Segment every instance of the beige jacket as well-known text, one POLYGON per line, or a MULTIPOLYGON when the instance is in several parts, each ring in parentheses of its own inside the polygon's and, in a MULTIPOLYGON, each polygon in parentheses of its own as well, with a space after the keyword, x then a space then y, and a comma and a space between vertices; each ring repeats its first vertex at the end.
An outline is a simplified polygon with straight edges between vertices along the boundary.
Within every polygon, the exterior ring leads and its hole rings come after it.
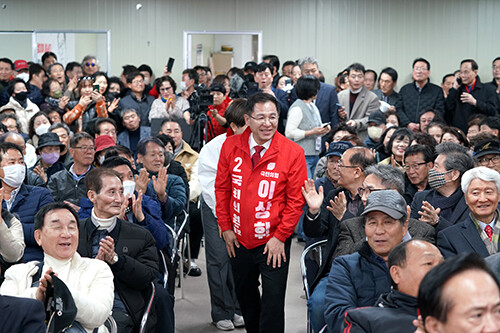
POLYGON ((182 148, 175 158, 175 160, 181 163, 185 170, 188 178, 190 189, 190 201, 197 201, 201 193, 201 186, 198 177, 198 153, 191 148, 189 144, 187 144, 183 139, 182 144, 182 148))

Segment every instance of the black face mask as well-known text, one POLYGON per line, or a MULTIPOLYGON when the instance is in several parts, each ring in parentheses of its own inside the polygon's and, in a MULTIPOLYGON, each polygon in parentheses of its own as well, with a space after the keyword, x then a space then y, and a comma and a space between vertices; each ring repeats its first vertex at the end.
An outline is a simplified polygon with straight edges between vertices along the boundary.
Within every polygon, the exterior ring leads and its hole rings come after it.
POLYGON ((108 95, 108 100, 110 100, 112 102, 114 99, 119 97, 119 93, 115 92, 108 92, 107 97, 108 95))
POLYGON ((23 102, 26 101, 27 97, 27 92, 19 92, 21 93, 16 93, 14 97, 17 101, 23 102))

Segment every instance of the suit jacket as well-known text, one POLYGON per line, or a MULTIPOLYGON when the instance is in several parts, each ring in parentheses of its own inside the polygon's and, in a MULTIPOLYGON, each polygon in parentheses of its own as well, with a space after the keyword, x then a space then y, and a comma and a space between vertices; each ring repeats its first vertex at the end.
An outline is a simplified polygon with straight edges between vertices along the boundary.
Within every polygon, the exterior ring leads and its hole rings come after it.
POLYGON ((445 258, 462 253, 477 253, 484 258, 488 257, 490 255, 485 246, 475 225, 469 216, 465 221, 450 227, 438 233, 437 238, 437 245, 441 252, 445 258))
MULTIPOLYGON (((385 96, 387 100, 387 103, 391 105, 396 107, 396 109, 400 108, 401 106, 401 96, 396 91, 392 91, 394 92, 390 95, 389 96, 385 96)), ((383 94, 380 88, 372 91, 378 98, 380 101, 384 100, 383 98, 383 94)))
POLYGON ((380 106, 378 97, 372 92, 363 86, 362 90, 359 93, 353 106, 352 110, 350 110, 350 89, 339 92, 338 96, 339 102, 344 107, 347 114, 347 120, 356 120, 357 125, 356 128, 358 132, 358 136, 364 140, 366 136, 366 132, 368 117, 370 113, 379 110, 380 106))
MULTIPOLYGON (((118 134, 117 139, 120 144, 127 147, 127 148, 131 149, 130 145, 129 136, 129 131, 125 129, 125 130, 118 134)), ((140 139, 151 136, 151 127, 145 126, 140 126, 140 139)))
MULTIPOLYGON (((366 238, 363 221, 363 217, 355 217, 341 222, 340 225, 340 233, 338 239, 338 244, 335 252, 334 257, 353 253, 358 251, 366 238)), ((436 242, 436 237, 434 228, 428 224, 412 218, 409 221, 408 231, 412 238, 418 237, 424 239, 433 244, 436 242)))
POLYGON ((41 333, 45 332, 46 328, 44 323, 45 317, 44 307, 42 302, 33 299, 7 296, 0 296, 0 332, 19 333, 23 333, 27 332, 34 333, 41 333))
POLYGON ((493 272, 499 281, 500 279, 500 253, 498 253, 485 258, 486 262, 493 272))

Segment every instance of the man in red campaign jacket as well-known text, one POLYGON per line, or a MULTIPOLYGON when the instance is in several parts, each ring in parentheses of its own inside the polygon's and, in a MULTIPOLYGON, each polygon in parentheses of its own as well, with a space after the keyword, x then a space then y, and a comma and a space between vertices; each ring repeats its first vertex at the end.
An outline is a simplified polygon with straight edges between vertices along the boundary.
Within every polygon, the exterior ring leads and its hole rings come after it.
POLYGON ((304 203, 301 193, 301 188, 307 178, 305 157, 303 149, 277 132, 279 114, 277 101, 273 96, 263 93, 257 93, 248 99, 245 119, 248 127, 244 134, 228 137, 222 148, 219 160, 215 185, 217 219, 230 257, 235 281, 236 293, 246 325, 247 332, 284 332, 284 303, 290 251, 290 237, 301 215, 304 203), (259 291, 259 275, 262 275, 262 300, 259 291))

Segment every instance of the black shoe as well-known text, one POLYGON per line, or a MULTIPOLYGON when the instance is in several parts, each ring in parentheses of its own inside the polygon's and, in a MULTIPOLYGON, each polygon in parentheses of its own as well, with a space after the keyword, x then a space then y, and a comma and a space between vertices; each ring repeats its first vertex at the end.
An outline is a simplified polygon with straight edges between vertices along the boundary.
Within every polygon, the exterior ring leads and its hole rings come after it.
POLYGON ((201 276, 202 272, 200 268, 198 267, 194 261, 190 261, 192 262, 186 262, 184 265, 184 273, 188 272, 187 274, 190 276, 196 277, 201 276))

